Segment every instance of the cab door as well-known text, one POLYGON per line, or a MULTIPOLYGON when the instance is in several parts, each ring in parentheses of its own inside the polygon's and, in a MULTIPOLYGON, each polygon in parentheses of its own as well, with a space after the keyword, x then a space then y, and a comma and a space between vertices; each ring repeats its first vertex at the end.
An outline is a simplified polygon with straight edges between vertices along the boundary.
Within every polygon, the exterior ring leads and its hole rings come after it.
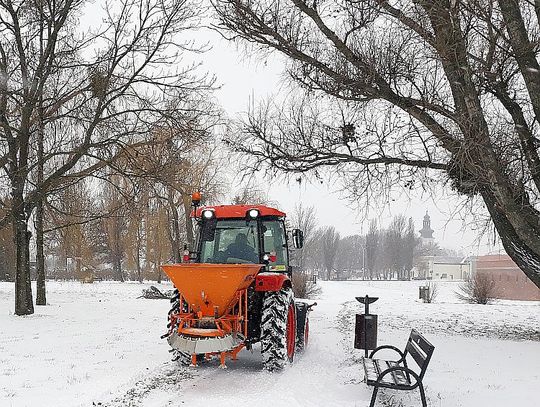
POLYGON ((283 272, 287 272, 289 264, 289 256, 284 224, 282 220, 276 220, 262 220, 262 240, 264 253, 268 258, 267 271, 283 272))

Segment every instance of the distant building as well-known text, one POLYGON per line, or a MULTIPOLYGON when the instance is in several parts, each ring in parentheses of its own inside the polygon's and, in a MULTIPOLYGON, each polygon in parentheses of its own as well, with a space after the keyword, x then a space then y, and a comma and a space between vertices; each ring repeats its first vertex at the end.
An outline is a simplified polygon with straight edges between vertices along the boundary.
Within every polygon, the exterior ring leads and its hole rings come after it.
POLYGON ((540 301, 540 290, 523 272, 512 260, 507 254, 502 255, 487 255, 477 257, 472 272, 488 274, 495 282, 496 292, 496 298, 505 299, 540 301))
POLYGON ((430 244, 428 243, 433 243, 434 240, 433 235, 434 230, 430 228, 432 227, 431 226, 430 215, 429 217, 427 210, 423 220, 423 228, 419 231, 420 233, 421 241, 423 245, 430 244))
POLYGON ((459 257, 443 256, 423 256, 420 260, 416 278, 426 278, 434 280, 462 280, 467 278, 471 275, 472 269, 472 263, 471 258, 467 257, 463 258, 459 257))

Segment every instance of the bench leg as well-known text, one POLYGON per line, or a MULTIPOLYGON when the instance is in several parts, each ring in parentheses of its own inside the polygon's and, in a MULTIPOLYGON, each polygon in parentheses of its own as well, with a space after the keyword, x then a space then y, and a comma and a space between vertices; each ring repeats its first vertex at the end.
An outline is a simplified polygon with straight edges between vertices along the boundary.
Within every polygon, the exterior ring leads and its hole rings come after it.
POLYGON ((374 407, 378 390, 378 387, 374 386, 374 389, 372 395, 371 401, 370 403, 370 407, 374 407))
POLYGON ((423 407, 427 407, 426 399, 424 389, 422 384, 420 381, 419 386, 419 388, 421 397, 422 405, 423 407))

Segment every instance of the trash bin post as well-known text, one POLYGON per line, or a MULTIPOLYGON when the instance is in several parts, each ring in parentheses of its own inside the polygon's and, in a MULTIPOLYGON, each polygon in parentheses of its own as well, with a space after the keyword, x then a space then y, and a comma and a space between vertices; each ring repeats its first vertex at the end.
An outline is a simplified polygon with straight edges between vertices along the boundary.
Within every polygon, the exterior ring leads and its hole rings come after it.
POLYGON ((368 358, 368 349, 375 349, 377 345, 377 315, 369 314, 369 304, 370 304, 378 300, 378 297, 370 297, 367 295, 363 297, 355 297, 359 302, 364 304, 365 308, 364 314, 356 314, 355 341, 355 348, 361 349, 365 349, 365 357, 368 358), (360 338, 358 330, 361 326, 362 332, 360 338), (368 328, 371 334, 368 339, 368 328), (367 324, 369 320, 370 324, 367 324))

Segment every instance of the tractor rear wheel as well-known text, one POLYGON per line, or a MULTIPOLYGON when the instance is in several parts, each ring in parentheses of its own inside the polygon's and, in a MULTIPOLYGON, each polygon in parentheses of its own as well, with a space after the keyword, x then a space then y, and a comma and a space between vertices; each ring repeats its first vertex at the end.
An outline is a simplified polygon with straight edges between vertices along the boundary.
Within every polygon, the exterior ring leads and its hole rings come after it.
POLYGON ((279 291, 266 293, 263 301, 261 323, 261 350, 264 369, 271 371, 281 370, 288 362, 293 362, 296 344, 296 313, 292 289, 290 288, 284 288, 279 291))

